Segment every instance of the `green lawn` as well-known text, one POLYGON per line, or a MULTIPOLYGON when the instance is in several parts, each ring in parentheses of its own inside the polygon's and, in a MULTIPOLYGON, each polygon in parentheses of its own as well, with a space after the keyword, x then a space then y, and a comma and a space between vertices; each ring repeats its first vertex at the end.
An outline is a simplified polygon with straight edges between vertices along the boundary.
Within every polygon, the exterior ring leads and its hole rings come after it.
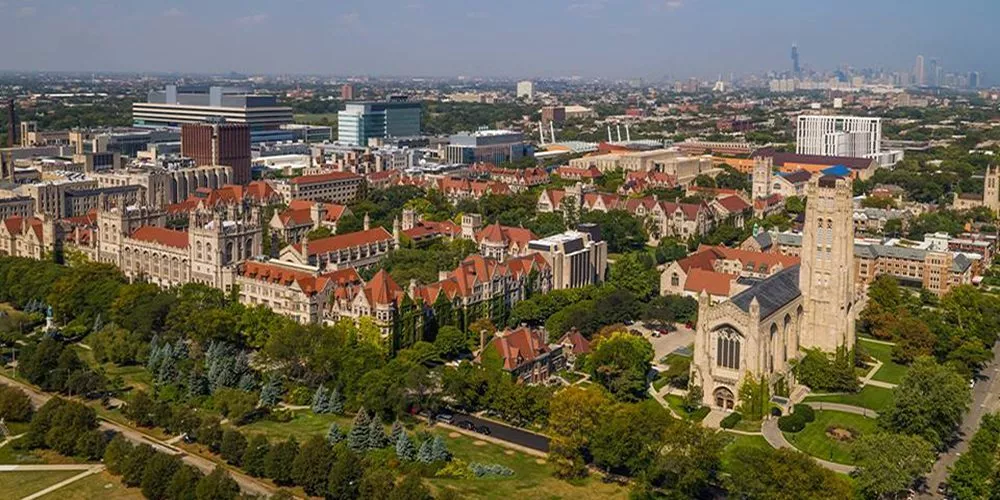
POLYGON ((833 462, 845 464, 852 464, 851 449, 851 442, 845 442, 837 441, 827 435, 827 428, 834 425, 849 429, 860 434, 876 431, 876 421, 859 415, 833 411, 815 411, 816 420, 797 433, 783 433, 789 442, 801 451, 818 458, 833 462))
POLYGON ((710 408, 704 406, 691 413, 686 411, 683 406, 683 399, 681 396, 673 394, 667 394, 664 397, 671 409, 678 414, 689 420, 696 422, 701 422, 707 415, 710 412, 710 408))
POLYGON ((546 460, 435 427, 432 432, 444 436, 448 447, 455 457, 466 462, 497 463, 513 469, 515 473, 512 477, 473 479, 457 479, 431 478, 427 481, 435 490, 452 489, 462 498, 510 499, 517 498, 576 499, 627 498, 628 489, 615 484, 605 484, 595 475, 580 481, 567 482, 553 477, 552 467, 546 460))
POLYGON ((149 392, 152 386, 152 376, 142 365, 121 366, 111 363, 99 364, 95 359, 92 351, 75 344, 72 347, 77 353, 82 361, 94 368, 102 368, 108 379, 113 379, 117 377, 121 377, 126 387, 130 387, 134 390, 141 390, 149 392))
POLYGON ((751 436, 726 432, 725 434, 731 438, 731 442, 725 448, 722 455, 722 462, 723 470, 727 469, 729 464, 738 458, 734 455, 734 450, 738 447, 745 447, 765 449, 770 449, 771 447, 763 436, 759 435, 755 435, 751 436))
POLYGON ((102 500, 141 500, 145 498, 138 488, 128 488, 121 483, 120 478, 113 476, 105 470, 74 482, 58 490, 49 496, 42 497, 46 499, 50 497, 62 500, 89 500, 98 498, 102 500))
POLYGON ((7 499, 18 499, 32 494, 81 473, 83 471, 20 471, 16 472, 0 472, 0 495, 7 499))
POLYGON ((293 434, 300 443, 304 442, 310 435, 317 434, 326 435, 331 423, 337 422, 346 431, 351 425, 353 418, 348 416, 338 415, 318 415, 309 410, 295 410, 293 419, 289 422, 279 422, 265 419, 240 427, 239 430, 249 434, 262 433, 272 440, 284 440, 293 434))
POLYGON ((892 390, 880 387, 870 386, 865 386, 858 393, 850 394, 837 394, 818 396, 809 396, 805 398, 805 402, 830 402, 851 405, 871 409, 876 411, 880 411, 886 408, 890 402, 892 397, 892 390))
POLYGON ((578 381, 583 379, 584 375, 578 372, 566 370, 558 372, 558 375, 565 379, 568 383, 573 384, 578 381))
POLYGON ((872 378, 874 380, 896 384, 900 383, 908 370, 907 366, 898 364, 892 361, 891 352, 893 346, 869 341, 861 339, 865 352, 882 362, 883 366, 879 370, 872 378))

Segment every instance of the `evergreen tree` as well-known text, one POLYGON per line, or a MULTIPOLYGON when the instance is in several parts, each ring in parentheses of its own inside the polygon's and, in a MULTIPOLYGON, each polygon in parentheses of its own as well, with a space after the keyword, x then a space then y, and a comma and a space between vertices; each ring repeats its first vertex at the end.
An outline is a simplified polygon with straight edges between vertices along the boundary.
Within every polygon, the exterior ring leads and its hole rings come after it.
POLYGON ((393 424, 391 429, 390 440, 391 443, 395 443, 398 441, 400 434, 405 433, 405 429, 402 423, 397 419, 393 424))
POLYGON ((353 452, 360 453, 367 449, 369 444, 370 424, 371 422, 364 408, 361 408, 355 418, 351 429, 347 438, 347 445, 353 452))
POLYGON ((452 456, 448 450, 442 436, 435 436, 432 442, 431 449, 434 462, 446 462, 451 460, 452 456))
POLYGON ((146 365, 147 370, 152 373, 157 373, 162 357, 161 355, 162 349, 155 337, 151 343, 146 365))
POLYGON ((395 443, 395 450, 397 458, 405 462, 411 462, 415 460, 417 456, 417 451, 412 442, 405 431, 399 434, 395 443))
POLYGON ((304 443, 292 465, 292 476, 295 483, 303 488, 311 496, 323 495, 327 488, 327 480, 333 460, 332 450, 325 440, 319 436, 314 436, 304 443))
POLYGON ((434 459, 433 448, 431 439, 427 439, 422 442, 417 454, 417 460, 422 463, 427 464, 433 463, 434 459))
POLYGON ((257 388, 257 383, 256 378, 252 372, 246 372, 241 375, 237 384, 237 387, 242 390, 248 392, 254 392, 257 388))
POLYGON ((327 442, 332 446, 337 444, 344 440, 346 436, 340 426, 335 423, 332 423, 329 428, 326 437, 327 442))
POLYGON ((294 437, 290 437, 287 441, 279 443, 270 449, 266 455, 264 461, 264 468, 266 476, 272 479, 276 484, 284 486, 293 484, 292 477, 292 465, 299 452, 299 446, 294 437))
POLYGON ((178 374, 176 364, 175 358, 171 355, 169 350, 166 350, 157 372, 156 384, 161 386, 173 383, 178 374))
POLYGON ((220 449, 220 453, 225 460, 229 463, 236 466, 240 466, 244 454, 248 445, 246 438, 238 431, 234 429, 226 429, 223 434, 222 441, 220 449))
POLYGON ((189 374, 188 379, 188 397, 194 397, 209 395, 209 382, 199 371, 192 369, 189 374))
POLYGON ((267 383, 261 389, 259 404, 265 407, 273 407, 277 405, 280 400, 282 389, 281 378, 276 374, 272 374, 268 379, 267 383))
POLYGON ((326 413, 329 406, 328 393, 324 386, 321 384, 314 393, 311 407, 313 412, 317 414, 322 414, 326 413))
POLYGON ((328 400, 329 402, 329 413, 340 415, 344 414, 344 398, 338 389, 334 388, 330 391, 328 400))
POLYGON ((240 494, 240 489, 238 485, 222 467, 216 466, 214 470, 208 475, 201 478, 197 484, 196 489, 196 498, 199 500, 236 500, 240 494))
POLYGON ((380 419, 377 415, 370 420, 369 427, 368 448, 373 450, 385 448, 389 443, 388 437, 385 434, 384 429, 381 423, 380 419))

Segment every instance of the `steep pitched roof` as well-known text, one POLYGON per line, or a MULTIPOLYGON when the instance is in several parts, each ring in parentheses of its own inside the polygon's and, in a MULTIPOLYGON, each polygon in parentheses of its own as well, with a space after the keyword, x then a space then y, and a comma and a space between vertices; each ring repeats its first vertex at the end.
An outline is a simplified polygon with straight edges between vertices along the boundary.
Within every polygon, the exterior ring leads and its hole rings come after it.
POLYGON ((557 343, 564 345, 570 345, 571 347, 570 351, 576 355, 585 354, 591 352, 591 343, 578 330, 574 329, 562 336, 557 343))
POLYGON ((738 213, 751 208, 749 204, 744 201, 738 196, 733 195, 717 199, 718 203, 730 213, 738 213))
POLYGON ((401 287, 394 281, 387 271, 382 269, 373 276, 365 285, 363 290, 371 305, 386 305, 395 303, 403 292, 401 287))
POLYGON ((514 242, 520 246, 524 246, 530 241, 537 238, 529 229, 509 226, 504 226, 496 222, 479 231, 476 235, 476 240, 479 242, 487 241, 488 242, 509 244, 514 242))
POLYGON ((684 286, 684 290, 699 293, 704 291, 711 295, 720 296, 728 296, 731 288, 731 282, 738 277, 732 274, 721 273, 710 270, 694 268, 689 271, 684 286))
POLYGON ((760 307, 760 318, 766 318, 785 305, 798 298, 801 294, 799 287, 799 277, 800 267, 796 265, 779 272, 763 280, 757 284, 731 298, 731 302, 745 312, 749 312, 752 300, 756 299, 760 307))
POLYGON ((533 361, 537 358, 551 351, 543 340, 543 336, 540 332, 524 327, 515 330, 503 333, 493 339, 491 344, 498 353, 503 361, 505 369, 512 370, 522 365, 533 361))
MULTIPOLYGON (((308 242, 308 255, 324 254, 358 246, 393 240, 393 236, 387 230, 380 226, 371 229, 332 236, 315 240, 308 242)), ((292 246, 301 253, 302 247, 301 242, 292 246)))

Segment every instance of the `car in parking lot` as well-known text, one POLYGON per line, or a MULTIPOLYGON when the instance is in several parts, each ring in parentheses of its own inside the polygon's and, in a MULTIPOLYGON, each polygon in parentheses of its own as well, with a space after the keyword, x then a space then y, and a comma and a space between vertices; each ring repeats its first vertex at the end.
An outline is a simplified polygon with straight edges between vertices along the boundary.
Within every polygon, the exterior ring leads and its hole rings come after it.
POLYGON ((440 413, 435 416, 435 420, 439 422, 450 424, 454 421, 454 416, 450 413, 440 413))
POLYGON ((476 429, 475 424, 474 424, 470 421, 466 420, 462 420, 457 423, 458 427, 466 430, 475 431, 476 429))
POLYGON ((491 430, 488 426, 484 425, 483 425, 476 428, 475 431, 481 434, 486 435, 491 435, 491 430))

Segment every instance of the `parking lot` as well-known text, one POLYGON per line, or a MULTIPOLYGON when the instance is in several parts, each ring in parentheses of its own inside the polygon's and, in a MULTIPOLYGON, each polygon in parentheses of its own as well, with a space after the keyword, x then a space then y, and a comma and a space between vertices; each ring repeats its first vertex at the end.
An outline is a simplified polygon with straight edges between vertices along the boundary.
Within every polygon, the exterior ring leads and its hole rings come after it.
POLYGON ((676 324, 677 330, 668 334, 659 336, 658 338, 653 336, 653 331, 640 322, 638 322, 629 327, 640 332, 649 340, 654 349, 655 354, 654 359, 658 363, 660 359, 676 350, 687 346, 693 343, 695 334, 694 330, 686 328, 684 324, 676 324))

